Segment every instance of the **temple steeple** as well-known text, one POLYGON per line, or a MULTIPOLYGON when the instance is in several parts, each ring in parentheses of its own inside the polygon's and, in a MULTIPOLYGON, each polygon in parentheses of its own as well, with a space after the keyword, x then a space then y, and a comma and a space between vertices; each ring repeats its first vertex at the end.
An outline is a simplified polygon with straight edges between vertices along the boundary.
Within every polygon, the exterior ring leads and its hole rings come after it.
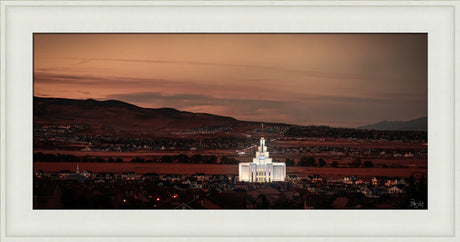
POLYGON ((261 123, 262 133, 260 140, 260 146, 258 146, 252 163, 239 163, 239 180, 249 182, 263 182, 284 181, 286 176, 286 167, 284 162, 273 162, 269 155, 269 153, 265 142, 263 130, 263 123, 261 123))

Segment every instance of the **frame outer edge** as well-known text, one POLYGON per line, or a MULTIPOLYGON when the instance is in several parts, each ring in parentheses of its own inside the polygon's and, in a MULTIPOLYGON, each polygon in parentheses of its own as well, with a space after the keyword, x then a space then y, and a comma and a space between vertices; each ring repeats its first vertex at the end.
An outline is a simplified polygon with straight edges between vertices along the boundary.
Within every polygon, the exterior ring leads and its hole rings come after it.
POLYGON ((5 113, 6 102, 5 104, 6 96, 5 98, 6 90, 6 75, 5 71, 6 69, 5 64, 6 52, 5 54, 6 46, 6 12, 7 2, 0 2, 0 24, 1 22, 0 29, 0 75, 1 73, 0 80, 0 205, 0 240, 6 240, 6 210, 5 193, 6 185, 5 183, 6 179, 5 175, 6 163, 6 124, 5 113))
POLYGON ((0 31, 0 53, 1 57, 0 62, 0 125, 0 202, 1 206, 0 211, 0 240, 6 241, 6 203, 5 199, 6 191, 6 185, 5 183, 6 179, 5 175, 6 163, 6 124, 5 113, 6 102, 5 104, 6 96, 5 98, 6 90, 6 75, 5 71, 6 69, 5 64, 6 52, 5 54, 6 46, 6 12, 7 2, 0 2, 1 6, 0 13, 1 20, 0 31))
MULTIPOLYGON (((104 2, 97 1, 95 2, 71 2, 67 1, 61 2, 45 1, 43 2, 39 1, 35 2, 31 1, 1 1, 0 4, 0 64, 0 189, 0 241, 12 241, 7 238, 6 229, 6 218, 5 187, 6 149, 6 123, 5 119, 6 97, 6 72, 5 54, 6 48, 6 11, 8 6, 35 6, 43 4, 46 5, 66 5, 70 6, 79 5, 86 5, 93 6, 104 2)), ((434 5, 453 5, 454 9, 454 49, 455 53, 454 58, 454 116, 454 147, 458 148, 460 137, 460 77, 459 73, 460 67, 460 2, 454 1, 442 1, 436 2, 434 1, 422 2, 415 1, 414 5, 423 5, 427 6, 434 5)), ((454 192, 455 202, 453 207, 454 211, 454 225, 455 235, 449 239, 445 238, 439 238, 441 242, 445 239, 451 241, 455 241, 459 238, 460 232, 460 193, 460 151, 454 148, 454 170, 454 192)), ((208 5, 203 1, 194 1, 188 2, 184 1, 168 2, 159 1, 159 3, 133 1, 130 5, 185 5, 189 4, 194 5, 208 5)), ((334 1, 326 1, 320 3, 316 2, 307 2, 313 5, 331 5, 338 2, 334 1)), ((230 4, 218 1, 210 4, 213 5, 225 5, 230 4)), ((378 6, 379 5, 385 5, 385 2, 379 3, 371 2, 370 5, 378 6)), ((229 5, 241 5, 242 1, 237 1, 229 5)), ((115 2, 116 5, 126 5, 126 2, 115 2)), ((267 4, 266 0, 258 3, 261 4, 267 4)), ((395 5, 400 5, 396 2, 389 2, 395 5)), ((346 1, 341 4, 349 5, 346 1)), ((306 4, 301 1, 297 4, 306 4)), ((369 3, 369 1, 364 1, 364 3, 369 3)), ((255 5, 259 5, 256 1, 255 5)))
POLYGON ((454 239, 452 240, 458 239, 460 235, 460 168, 460 153, 458 149, 460 144, 460 76, 459 72, 460 68, 460 2, 456 2, 454 5, 454 29, 453 27, 454 35, 454 87, 455 91, 454 100, 454 155, 454 170, 455 168, 454 177, 454 193, 455 203, 453 208, 454 210, 454 239))

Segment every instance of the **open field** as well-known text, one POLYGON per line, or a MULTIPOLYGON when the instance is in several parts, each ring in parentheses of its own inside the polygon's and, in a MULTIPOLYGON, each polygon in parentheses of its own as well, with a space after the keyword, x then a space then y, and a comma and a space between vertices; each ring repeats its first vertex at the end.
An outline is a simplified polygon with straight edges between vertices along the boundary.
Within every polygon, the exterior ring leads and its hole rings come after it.
MULTIPOLYGON (((247 149, 247 154, 240 156, 236 154, 236 150, 226 149, 216 149, 201 151, 160 150, 124 152, 91 151, 69 150, 35 149, 34 152, 67 154, 81 156, 97 157, 106 159, 110 157, 123 159, 124 163, 79 163, 80 170, 90 170, 94 172, 112 172, 117 173, 133 171, 139 174, 153 172, 160 174, 181 174, 188 175, 196 173, 238 175, 238 165, 218 164, 196 164, 174 163, 129 163, 131 159, 137 157, 148 159, 152 157, 173 156, 180 154, 185 154, 189 156, 198 155, 211 155, 231 157, 241 162, 251 162, 254 156, 254 149, 247 149)), ((339 155, 327 152, 289 153, 283 154, 272 152, 271 157, 284 162, 287 158, 293 159, 297 162, 302 156, 313 156, 317 160, 322 157, 329 167, 287 167, 287 173, 302 176, 317 174, 329 178, 335 178, 353 175, 363 177, 381 176, 408 177, 415 173, 427 173, 428 162, 426 157, 405 157, 358 155, 345 154, 339 155), (373 162, 374 167, 366 168, 345 168, 356 159, 373 162), (337 162, 339 167, 331 167, 332 162, 337 162)), ((293 141, 275 140, 269 142, 269 149, 273 147, 339 147, 393 150, 397 149, 406 150, 427 150, 426 144, 421 142, 397 142, 339 139, 315 139, 311 140, 297 140, 293 141)), ((76 164, 65 162, 34 162, 34 169, 40 169, 46 172, 56 172, 62 170, 74 171, 76 164)))

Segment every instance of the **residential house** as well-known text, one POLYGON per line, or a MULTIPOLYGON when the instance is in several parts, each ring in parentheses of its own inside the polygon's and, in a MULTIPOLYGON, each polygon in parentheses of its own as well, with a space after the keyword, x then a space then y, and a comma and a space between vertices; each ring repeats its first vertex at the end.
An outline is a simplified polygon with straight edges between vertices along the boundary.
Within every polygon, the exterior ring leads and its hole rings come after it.
POLYGON ((393 194, 397 194, 404 193, 403 187, 399 185, 400 186, 394 185, 396 186, 393 186, 388 189, 388 193, 393 194))
POLYGON ((132 172, 132 171, 130 172, 123 172, 121 175, 121 179, 124 180, 135 180, 136 176, 136 172, 132 172))
POLYGON ((398 184, 398 179, 396 178, 392 178, 394 179, 387 179, 385 183, 385 186, 394 186, 398 184))
POLYGON ((371 183, 373 186, 377 186, 378 184, 378 179, 375 177, 373 177, 371 181, 371 183))
POLYGON ((44 171, 40 170, 35 170, 34 173, 35 177, 40 178, 42 178, 44 175, 44 171))

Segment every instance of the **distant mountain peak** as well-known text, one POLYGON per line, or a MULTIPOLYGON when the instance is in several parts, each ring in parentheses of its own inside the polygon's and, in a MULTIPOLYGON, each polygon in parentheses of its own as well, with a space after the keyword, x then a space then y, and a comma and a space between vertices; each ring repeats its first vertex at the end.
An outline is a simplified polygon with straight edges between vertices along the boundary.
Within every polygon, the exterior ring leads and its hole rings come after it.
POLYGON ((415 131, 427 131, 427 117, 421 117, 419 118, 407 121, 389 121, 387 120, 372 124, 358 127, 356 128, 360 129, 364 129, 385 130, 394 130, 415 131))
POLYGON ((134 128, 141 130, 182 130, 193 129, 205 126, 210 127, 225 127, 245 124, 245 121, 239 121, 232 117, 222 116, 204 113, 194 113, 167 107, 163 108, 143 108, 126 102, 115 100, 76 99, 56 98, 34 97, 34 121, 40 122, 67 123, 73 123, 102 124, 109 125, 115 128, 128 130, 134 128))

